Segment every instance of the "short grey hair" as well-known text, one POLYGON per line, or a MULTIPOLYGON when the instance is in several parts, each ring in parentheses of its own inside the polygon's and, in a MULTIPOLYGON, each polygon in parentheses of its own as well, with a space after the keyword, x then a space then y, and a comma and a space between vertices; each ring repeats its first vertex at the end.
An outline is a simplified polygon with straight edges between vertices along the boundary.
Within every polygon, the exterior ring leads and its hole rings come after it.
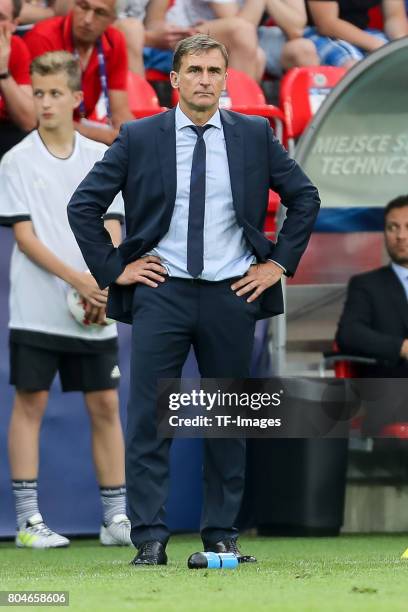
POLYGON ((228 66, 228 53, 226 47, 221 43, 205 34, 197 34, 181 40, 176 46, 173 58, 173 69, 175 72, 179 72, 182 59, 185 55, 191 55, 203 53, 213 49, 218 49, 221 53, 225 61, 226 69, 228 66))

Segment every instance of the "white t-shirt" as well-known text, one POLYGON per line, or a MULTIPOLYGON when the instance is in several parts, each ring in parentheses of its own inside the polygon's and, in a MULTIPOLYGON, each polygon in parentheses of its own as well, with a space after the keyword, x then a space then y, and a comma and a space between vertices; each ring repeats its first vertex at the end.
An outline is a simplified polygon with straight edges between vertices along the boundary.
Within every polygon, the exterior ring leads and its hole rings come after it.
POLYGON ((128 17, 132 17, 143 21, 145 17, 146 12, 146 8, 150 0, 117 0, 116 7, 117 18, 122 19, 128 17))
MULTIPOLYGON (((218 4, 231 4, 235 0, 175 0, 175 2, 166 14, 166 21, 185 27, 194 25, 199 21, 213 20, 211 19, 217 18, 209 4, 211 3, 218 4)), ((242 5, 242 0, 237 2, 242 5)))
MULTIPOLYGON (((85 271, 87 267, 68 223, 67 205, 74 191, 96 162, 102 158, 107 147, 103 144, 90 140, 75 132, 75 144, 73 152, 68 159, 59 159, 50 153, 35 130, 4 155, 0 167, 0 223, 11 226, 16 221, 31 220, 37 237, 45 245, 60 259, 78 271, 85 271)), ((11 260, 10 283, 10 314, 9 327, 13 329, 26 330, 90 340, 105 340, 117 336, 116 325, 83 327, 74 320, 67 307, 66 295, 68 287, 66 283, 33 262, 15 245, 11 260)), ((108 211, 109 214, 124 216, 123 198, 118 194, 108 211)))

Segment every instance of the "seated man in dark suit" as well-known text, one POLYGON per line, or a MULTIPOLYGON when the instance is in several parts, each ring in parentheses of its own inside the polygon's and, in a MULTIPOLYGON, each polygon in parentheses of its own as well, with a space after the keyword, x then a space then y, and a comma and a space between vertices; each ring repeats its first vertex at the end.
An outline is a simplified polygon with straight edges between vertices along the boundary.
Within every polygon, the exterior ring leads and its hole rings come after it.
MULTIPOLYGON (((364 376, 387 378, 404 378, 408 376, 408 211, 408 195, 402 195, 389 202, 385 209, 384 219, 385 223, 384 231, 385 245, 391 261, 389 265, 351 278, 344 310, 339 323, 336 340, 341 351, 350 354, 374 358, 378 361, 376 365, 365 367, 364 376)), ((408 421, 408 414, 402 405, 397 411, 393 410, 389 412, 370 416, 377 421, 377 425, 394 419, 408 421)))

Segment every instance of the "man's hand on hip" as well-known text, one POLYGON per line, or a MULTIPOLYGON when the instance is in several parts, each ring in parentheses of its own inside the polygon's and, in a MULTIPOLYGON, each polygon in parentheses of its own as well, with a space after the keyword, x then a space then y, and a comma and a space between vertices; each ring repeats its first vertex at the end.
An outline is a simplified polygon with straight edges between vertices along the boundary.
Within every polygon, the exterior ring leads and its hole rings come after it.
POLYGON ((276 264, 270 261, 269 262, 251 265, 246 275, 234 283, 231 287, 238 297, 252 292, 250 296, 247 298, 247 302, 253 302, 267 289, 279 281, 284 272, 282 268, 276 264))
POLYGON ((165 281, 164 275, 167 275, 167 271, 161 263, 160 257, 150 255, 136 260, 127 265, 124 270, 115 282, 120 285, 130 285, 136 283, 142 283, 152 287, 158 287, 158 283, 165 281))

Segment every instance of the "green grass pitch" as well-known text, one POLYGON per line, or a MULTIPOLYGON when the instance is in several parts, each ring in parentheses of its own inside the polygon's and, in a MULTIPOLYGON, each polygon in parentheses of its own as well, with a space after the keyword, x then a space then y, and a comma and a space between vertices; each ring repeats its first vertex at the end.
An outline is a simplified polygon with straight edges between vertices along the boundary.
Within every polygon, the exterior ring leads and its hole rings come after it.
POLYGON ((69 549, 44 551, 17 550, 11 542, 0 543, 0 590, 68 590, 70 595, 70 604, 68 610, 83 610, 88 612, 133 610, 144 612, 256 612, 260 611, 295 612, 378 612, 408 611, 408 560, 401 560, 400 556, 408 545, 408 534, 381 536, 342 536, 338 538, 262 538, 242 537, 240 541, 243 551, 255 554, 260 562, 256 565, 244 565, 235 570, 188 570, 186 563, 188 555, 201 549, 199 536, 174 536, 168 545, 169 563, 167 567, 132 568, 128 563, 135 553, 134 549, 103 547, 95 540, 74 540, 69 549))

